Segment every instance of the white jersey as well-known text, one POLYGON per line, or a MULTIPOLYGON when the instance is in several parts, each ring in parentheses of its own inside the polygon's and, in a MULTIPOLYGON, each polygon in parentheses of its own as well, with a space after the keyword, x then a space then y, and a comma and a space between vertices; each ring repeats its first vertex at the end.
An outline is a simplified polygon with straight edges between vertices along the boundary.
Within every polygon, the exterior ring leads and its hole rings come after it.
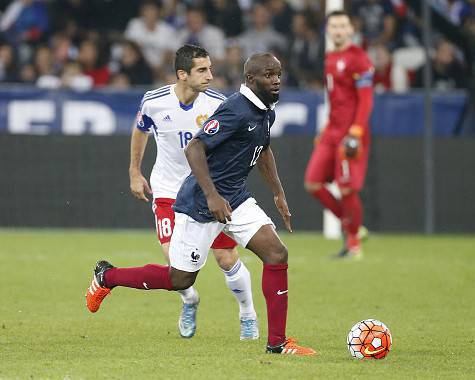
POLYGON ((222 94, 212 90, 207 90, 199 95, 191 105, 183 105, 179 100, 175 92, 175 85, 170 85, 145 93, 137 117, 137 128, 145 132, 153 133, 157 146, 157 157, 151 174, 150 181, 154 198, 170 198, 175 199, 178 191, 185 178, 190 174, 191 170, 184 154, 184 149, 189 142, 207 119, 212 115, 225 98, 222 94))

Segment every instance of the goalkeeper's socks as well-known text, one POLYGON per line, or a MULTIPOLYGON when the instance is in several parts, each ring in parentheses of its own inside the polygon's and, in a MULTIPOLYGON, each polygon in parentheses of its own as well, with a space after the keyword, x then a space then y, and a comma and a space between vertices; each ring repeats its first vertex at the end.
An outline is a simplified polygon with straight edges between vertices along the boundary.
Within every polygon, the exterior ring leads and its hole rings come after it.
POLYGON ((359 194, 354 191, 349 194, 343 195, 341 200, 342 208, 342 221, 344 229, 351 235, 356 235, 362 223, 362 215, 363 213, 361 200, 359 194))
POLYGON ((331 211, 336 217, 341 218, 342 216, 342 206, 340 201, 334 197, 330 191, 323 185, 320 189, 313 192, 311 194, 320 201, 323 206, 331 211))
POLYGON ((106 288, 112 288, 116 286, 120 286, 145 290, 154 289, 161 289, 172 290, 172 285, 169 273, 169 266, 165 266, 156 264, 149 264, 142 267, 120 268, 112 268, 106 271, 104 275, 106 288))

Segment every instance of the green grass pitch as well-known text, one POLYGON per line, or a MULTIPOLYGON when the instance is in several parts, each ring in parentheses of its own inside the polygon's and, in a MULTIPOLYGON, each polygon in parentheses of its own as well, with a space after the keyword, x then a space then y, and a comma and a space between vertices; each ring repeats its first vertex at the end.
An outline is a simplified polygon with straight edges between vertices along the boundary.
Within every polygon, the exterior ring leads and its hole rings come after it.
POLYGON ((261 264, 249 251, 241 250, 242 258, 252 273, 255 303, 260 320, 261 340, 248 342, 239 341, 238 309, 212 256, 198 278, 196 286, 201 296, 197 335, 191 340, 179 338, 176 325, 181 304, 178 295, 171 292, 115 289, 95 315, 86 311, 84 295, 96 260, 103 258, 118 266, 137 266, 152 262, 164 262, 152 231, 105 231, 27 230, 16 232, 3 229, 0 233, 0 379, 221 379, 419 379, 474 379, 475 373, 475 237, 439 236, 430 238, 412 235, 373 235, 365 245, 365 259, 360 262, 337 262, 328 260, 328 254, 339 249, 339 243, 325 240, 319 234, 299 233, 281 235, 289 248, 289 309, 287 329, 289 335, 316 349, 319 355, 313 357, 285 357, 264 354, 266 327, 265 305, 260 286, 261 264), (385 360, 359 361, 351 358, 346 347, 346 334, 356 321, 368 318, 381 319, 392 330, 393 349, 385 360))

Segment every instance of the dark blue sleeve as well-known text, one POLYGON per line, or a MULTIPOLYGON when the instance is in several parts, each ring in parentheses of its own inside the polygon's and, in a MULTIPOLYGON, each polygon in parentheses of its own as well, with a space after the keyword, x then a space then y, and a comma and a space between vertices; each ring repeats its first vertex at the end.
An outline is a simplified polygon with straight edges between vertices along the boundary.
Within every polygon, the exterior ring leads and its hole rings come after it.
POLYGON ((209 119, 204 124, 203 128, 194 136, 199 139, 206 145, 207 149, 211 149, 219 145, 223 142, 227 140, 237 132, 241 125, 241 119, 239 115, 228 106, 223 106, 221 105, 209 119))

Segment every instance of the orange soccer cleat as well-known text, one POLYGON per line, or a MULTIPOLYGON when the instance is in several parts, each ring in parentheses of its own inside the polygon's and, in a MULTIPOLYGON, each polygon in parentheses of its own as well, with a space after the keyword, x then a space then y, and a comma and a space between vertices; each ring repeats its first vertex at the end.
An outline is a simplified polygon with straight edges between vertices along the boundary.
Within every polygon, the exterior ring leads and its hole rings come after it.
POLYGON ((104 275, 105 272, 113 267, 113 265, 106 261, 98 261, 95 266, 93 279, 90 286, 86 292, 86 305, 90 312, 94 313, 98 311, 103 300, 112 290, 105 286, 104 275))
POLYGON ((267 346, 266 353, 270 353, 290 355, 310 356, 316 354, 316 351, 311 348, 301 346, 297 344, 297 340, 293 338, 288 338, 285 342, 280 345, 276 346, 267 346))

